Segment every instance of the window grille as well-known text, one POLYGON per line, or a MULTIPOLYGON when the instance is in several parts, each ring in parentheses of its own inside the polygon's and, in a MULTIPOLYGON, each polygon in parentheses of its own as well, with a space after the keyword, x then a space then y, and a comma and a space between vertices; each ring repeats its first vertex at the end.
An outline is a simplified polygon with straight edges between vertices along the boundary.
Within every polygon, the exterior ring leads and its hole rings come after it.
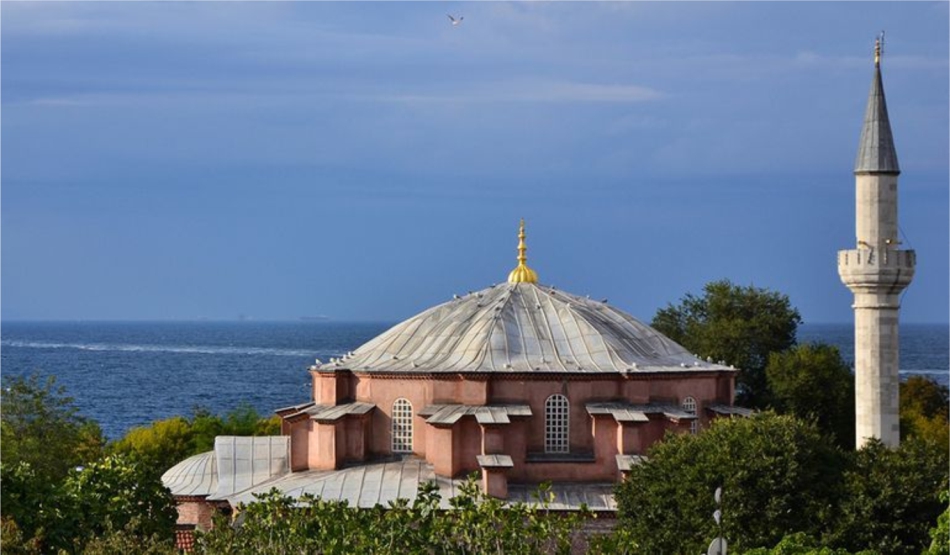
MULTIPOLYGON (((697 405, 696 401, 693 397, 689 396, 682 401, 682 409, 692 415, 697 415, 697 405)), ((698 433, 699 427, 699 422, 698 417, 690 421, 690 433, 694 434, 698 433)))
POLYGON ((545 405, 545 453, 569 453, 569 405, 568 400, 564 395, 554 394, 547 399, 545 405))
POLYGON ((394 402, 392 412, 392 453, 411 453, 413 440, 413 420, 412 406, 408 399, 400 398, 394 402))

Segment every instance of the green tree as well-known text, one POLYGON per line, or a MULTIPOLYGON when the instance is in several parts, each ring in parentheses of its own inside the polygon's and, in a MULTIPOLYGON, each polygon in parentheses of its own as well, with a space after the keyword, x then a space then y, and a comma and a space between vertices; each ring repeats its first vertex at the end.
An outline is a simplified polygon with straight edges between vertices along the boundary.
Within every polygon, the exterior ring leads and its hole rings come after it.
POLYGON ((950 550, 950 506, 947 505, 950 503, 950 493, 946 490, 940 493, 940 500, 943 504, 945 508, 938 518, 935 527, 930 530, 931 543, 929 547, 922 555, 947 555, 950 550))
POLYGON ((172 538, 155 533, 151 535, 144 535, 139 531, 143 528, 140 517, 134 517, 124 528, 118 529, 108 526, 104 534, 90 540, 83 548, 82 555, 179 555, 180 551, 175 548, 172 538))
MULTIPOLYGON (((796 533, 784 537, 774 548, 757 548, 746 552, 742 555, 852 555, 852 553, 842 548, 832 548, 827 546, 823 546, 817 541, 803 533, 796 533)), ((853 555, 878 555, 872 551, 862 551, 853 555)))
POLYGON ((779 413, 790 414, 806 420, 814 420, 822 432, 832 435, 839 446, 848 449, 853 449, 855 432, 854 413, 854 377, 849 366, 842 359, 836 347, 823 344, 806 344, 793 347, 787 351, 771 353, 765 370, 773 408, 779 413))
POLYGON ((844 475, 845 495, 837 512, 839 518, 831 537, 833 544, 852 550, 871 549, 884 555, 897 554, 920 554, 930 543, 928 531, 945 507, 938 496, 947 489, 949 459, 946 451, 933 442, 912 438, 893 449, 885 447, 879 440, 871 441, 853 455, 854 460, 844 475))
POLYGON ((222 417, 201 408, 196 408, 190 420, 180 416, 157 421, 148 426, 137 427, 128 431, 125 436, 111 445, 111 452, 129 456, 139 461, 152 472, 159 476, 171 467, 190 456, 213 450, 215 437, 222 435, 236 435, 243 436, 280 434, 280 419, 276 416, 268 418, 261 417, 250 405, 242 404, 222 417))
POLYGON ((903 438, 917 437, 930 441, 934 441, 946 451, 950 450, 950 419, 948 419, 948 410, 950 410, 950 392, 947 387, 923 376, 912 376, 900 384, 900 418, 901 434, 903 438))
POLYGON ((5 516, 0 519, 0 552, 9 555, 36 555, 40 553, 39 547, 35 539, 29 539, 25 538, 16 521, 5 516))
POLYGON ((127 432, 125 436, 112 445, 112 451, 117 454, 129 456, 140 462, 152 473, 159 476, 171 467, 193 454, 190 448, 191 440, 191 430, 188 421, 182 417, 174 417, 169 419, 157 421, 150 426, 136 427, 127 432))
POLYGON ((509 504, 485 495, 473 477, 461 484, 458 496, 449 500, 450 510, 444 510, 437 485, 430 483, 421 484, 413 503, 401 498, 384 508, 360 509, 349 507, 346 503, 328 502, 306 495, 295 501, 275 490, 240 508, 242 524, 236 529, 221 519, 212 530, 198 535, 196 553, 239 553, 280 554, 288 553, 343 554, 355 553, 374 554, 524 554, 569 553, 573 536, 586 512, 565 516, 548 514, 549 495, 542 488, 537 506, 518 503, 509 504))
POLYGON ((190 454, 196 454, 212 450, 214 446, 214 438, 225 433, 224 422, 222 418, 203 408, 196 407, 192 418, 190 422, 190 429, 191 433, 189 449, 190 454))
POLYGON ((619 527, 626 527, 643 552, 657 555, 701 552, 719 532, 712 517, 714 510, 713 491, 722 486, 722 532, 738 553, 750 548, 773 546, 786 534, 800 532, 819 537, 824 522, 830 519, 838 491, 843 456, 813 424, 792 417, 765 412, 749 418, 717 419, 703 434, 671 434, 651 448, 648 460, 632 468, 626 480, 618 486, 616 497, 619 510, 619 527))
POLYGON ((225 434, 229 435, 244 436, 250 436, 255 435, 261 417, 253 407, 246 403, 242 403, 227 413, 224 419, 224 426, 225 434))
POLYGON ((65 477, 69 470, 82 463, 93 461, 101 456, 104 442, 100 428, 96 423, 81 416, 72 398, 66 395, 64 387, 57 387, 53 376, 43 379, 37 374, 15 377, 3 376, 3 386, 0 392, 0 403, 2 410, 0 417, 0 443, 2 447, 2 461, 11 468, 22 462, 28 463, 40 479, 53 483, 58 482, 65 477))
POLYGON ((282 420, 278 415, 273 415, 267 418, 263 417, 259 419, 255 427, 252 435, 259 436, 264 436, 281 435, 281 428, 282 420))
POLYGON ((11 465, 5 461, 0 464, 0 506, 2 506, 4 526, 3 545, 2 553, 26 552, 41 552, 43 546, 50 543, 48 536, 54 536, 52 543, 57 544, 56 536, 61 535, 57 525, 62 516, 61 496, 57 484, 38 474, 28 462, 20 461, 11 465))
POLYGON ((137 538, 165 538, 170 546, 174 533, 174 526, 177 519, 177 511, 169 490, 163 486, 159 478, 136 461, 119 455, 112 455, 69 474, 63 485, 61 502, 68 512, 64 517, 61 526, 67 530, 72 541, 72 549, 81 552, 88 542, 96 538, 105 538, 120 530, 127 536, 137 538))
POLYGON ((12 536, 4 538, 3 552, 20 553, 81 553, 90 541, 100 539, 103 546, 115 544, 121 538, 109 536, 121 535, 124 543, 161 544, 171 548, 172 533, 177 514, 170 492, 162 486, 160 480, 137 463, 120 456, 110 456, 71 471, 60 483, 53 483, 41 478, 27 463, 21 462, 11 467, 4 462, 0 467, 3 475, 2 502, 5 533, 10 532, 12 536))
POLYGON ((726 280, 707 283, 702 296, 686 295, 678 304, 659 310, 652 320, 652 326, 693 353, 736 366, 739 370, 737 378, 737 400, 742 405, 754 408, 764 408, 769 402, 765 372, 770 353, 783 351, 794 345, 797 328, 801 321, 800 313, 792 307, 786 295, 753 286, 738 286, 726 280))
POLYGON ((919 414, 927 417, 940 416, 946 418, 948 414, 950 398, 950 391, 947 386, 942 385, 931 379, 923 376, 915 375, 902 382, 900 389, 900 397, 901 409, 910 413, 919 414))

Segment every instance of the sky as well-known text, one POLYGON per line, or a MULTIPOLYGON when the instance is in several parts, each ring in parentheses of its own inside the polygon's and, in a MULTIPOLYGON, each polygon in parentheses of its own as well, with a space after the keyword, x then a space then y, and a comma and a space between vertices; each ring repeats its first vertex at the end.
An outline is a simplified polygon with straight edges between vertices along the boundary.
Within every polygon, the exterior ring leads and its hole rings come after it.
POLYGON ((0 317, 6 320, 292 319, 323 314, 335 320, 399 321, 456 295, 504 281, 516 262, 518 219, 526 219, 528 262, 545 285, 602 299, 648 322, 657 310, 719 278, 785 293, 807 323, 850 322, 852 297, 837 276, 836 251, 854 247, 854 159, 872 75, 874 38, 885 29, 884 83, 900 166, 900 223, 905 247, 917 249, 917 275, 902 299, 902 322, 947 322, 950 303, 950 240, 948 2, 478 2, 253 2, 3 2, 0 11, 0 317), (465 18, 454 27, 446 14, 465 18))

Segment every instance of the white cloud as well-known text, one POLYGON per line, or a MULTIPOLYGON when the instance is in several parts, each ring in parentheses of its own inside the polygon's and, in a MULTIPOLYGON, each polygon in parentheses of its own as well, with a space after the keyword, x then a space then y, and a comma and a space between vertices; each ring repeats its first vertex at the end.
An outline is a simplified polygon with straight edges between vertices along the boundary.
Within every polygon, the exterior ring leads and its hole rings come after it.
MULTIPOLYGON (((23 104, 32 106, 53 107, 68 107, 87 106, 91 104, 87 99, 76 97, 39 97, 41 98, 30 99, 21 103, 23 104)), ((17 102, 12 102, 11 104, 17 104, 17 102)))
POLYGON ((602 102, 623 103, 640 102, 656 100, 665 96, 659 91, 649 87, 630 84, 605 84, 564 81, 527 79, 497 83, 475 89, 467 88, 456 92, 428 93, 417 94, 413 93, 365 97, 369 99, 413 103, 445 102, 464 103, 521 102, 602 102))

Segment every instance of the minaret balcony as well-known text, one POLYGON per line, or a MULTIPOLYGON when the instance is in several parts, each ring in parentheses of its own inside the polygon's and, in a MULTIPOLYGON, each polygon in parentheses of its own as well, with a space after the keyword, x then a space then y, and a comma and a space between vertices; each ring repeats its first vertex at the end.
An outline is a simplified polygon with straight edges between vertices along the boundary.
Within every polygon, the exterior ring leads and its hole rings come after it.
POLYGON ((873 249, 864 248, 858 249, 842 250, 838 252, 838 272, 842 282, 852 290, 872 290, 888 293, 896 293, 906 288, 913 279, 916 263, 916 254, 914 250, 883 249, 873 249))

